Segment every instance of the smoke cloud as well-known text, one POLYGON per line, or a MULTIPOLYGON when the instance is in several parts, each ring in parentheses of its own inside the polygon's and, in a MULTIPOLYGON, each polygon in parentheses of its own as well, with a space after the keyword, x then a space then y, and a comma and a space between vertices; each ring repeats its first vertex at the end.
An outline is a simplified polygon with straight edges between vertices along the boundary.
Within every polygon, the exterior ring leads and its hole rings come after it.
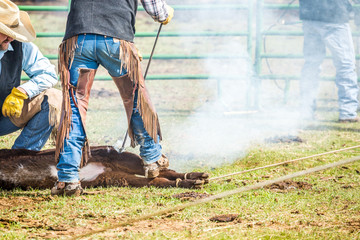
MULTIPOLYGON (((170 147, 164 146, 171 162, 171 168, 179 171, 190 170, 197 168, 211 168, 231 163, 242 158, 253 144, 263 143, 265 138, 288 134, 296 135, 299 124, 297 111, 292 107, 286 107, 282 104, 283 98, 283 93, 274 87, 273 83, 263 83, 260 88, 256 88, 257 79, 254 77, 253 64, 248 56, 246 42, 243 37, 221 37, 217 39, 204 37, 202 44, 208 46, 206 55, 217 54, 230 56, 243 56, 236 58, 221 59, 209 58, 203 60, 202 64, 204 72, 210 75, 210 79, 203 81, 202 91, 198 92, 200 100, 202 94, 206 94, 210 91, 213 95, 212 99, 206 102, 183 122, 164 131, 166 141, 170 147), (255 108, 257 97, 260 104, 255 108)), ((218 32, 241 31, 246 30, 246 13, 244 16, 231 10, 224 9, 215 11, 211 10, 204 10, 186 13, 183 21, 190 19, 195 22, 208 23, 196 27, 198 31, 208 30, 218 32), (228 27, 231 22, 232 29, 228 27)), ((183 48, 197 50, 196 43, 191 41, 191 38, 183 38, 183 48)), ((183 32, 189 29, 178 29, 183 32)))

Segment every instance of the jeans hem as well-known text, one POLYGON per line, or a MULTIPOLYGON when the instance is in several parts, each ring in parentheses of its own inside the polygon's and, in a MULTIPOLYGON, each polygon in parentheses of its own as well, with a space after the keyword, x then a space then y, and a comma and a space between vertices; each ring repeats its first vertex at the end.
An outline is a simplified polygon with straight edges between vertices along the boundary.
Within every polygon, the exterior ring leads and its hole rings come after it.
POLYGON ((78 178, 67 178, 69 177, 65 178, 58 177, 58 181, 60 182, 64 182, 69 183, 79 182, 81 180, 78 178))
POLYGON ((142 160, 147 164, 155 163, 156 161, 157 163, 158 159, 159 161, 162 155, 160 153, 159 156, 154 158, 155 157, 148 158, 142 157, 142 160), (151 160, 146 160, 149 159, 151 160))

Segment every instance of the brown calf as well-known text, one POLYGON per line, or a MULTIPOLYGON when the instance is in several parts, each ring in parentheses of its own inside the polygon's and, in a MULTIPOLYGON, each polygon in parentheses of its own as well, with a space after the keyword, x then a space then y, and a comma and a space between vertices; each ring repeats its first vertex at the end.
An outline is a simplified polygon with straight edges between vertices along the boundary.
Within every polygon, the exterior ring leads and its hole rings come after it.
MULTIPOLYGON (((167 187, 196 188, 200 188, 203 184, 208 182, 209 175, 205 173, 192 172, 188 173, 178 173, 172 170, 168 169, 161 170, 160 174, 157 178, 149 179, 143 177, 144 173, 141 158, 137 155, 127 152, 119 153, 111 147, 107 146, 91 147, 91 152, 92 156, 89 160, 87 165, 80 170, 81 183, 83 187, 92 187, 123 186, 142 187, 146 186, 167 187)), ((56 164, 54 159, 55 153, 55 149, 40 151, 18 150, 0 149, 0 188, 6 190, 17 188, 27 189, 32 188, 44 189, 52 187, 57 179, 57 175, 56 164)))

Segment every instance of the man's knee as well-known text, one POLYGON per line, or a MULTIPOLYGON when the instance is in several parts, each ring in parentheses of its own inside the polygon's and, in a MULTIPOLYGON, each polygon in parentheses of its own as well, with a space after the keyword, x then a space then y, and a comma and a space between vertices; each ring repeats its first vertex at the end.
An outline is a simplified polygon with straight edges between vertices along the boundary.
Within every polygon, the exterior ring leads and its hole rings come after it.
MULTIPOLYGON (((62 97, 62 93, 60 90, 53 88, 46 90, 44 93, 46 97, 47 106, 49 114, 49 124, 50 126, 54 126, 54 129, 57 129, 60 122, 61 111, 62 97)), ((45 98, 44 101, 45 103, 45 98)))

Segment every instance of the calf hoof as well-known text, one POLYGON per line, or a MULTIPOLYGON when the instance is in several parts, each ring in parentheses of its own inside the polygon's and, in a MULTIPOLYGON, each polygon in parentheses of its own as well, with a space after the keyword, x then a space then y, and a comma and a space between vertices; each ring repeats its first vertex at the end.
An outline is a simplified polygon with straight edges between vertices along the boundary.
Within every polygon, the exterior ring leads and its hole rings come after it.
POLYGON ((202 180, 197 179, 197 180, 186 179, 186 180, 177 179, 176 182, 176 187, 186 188, 190 188, 201 189, 203 187, 204 183, 204 181, 202 180))
POLYGON ((210 183, 209 182, 209 175, 208 173, 198 172, 189 172, 191 173, 186 173, 184 176, 184 180, 190 179, 193 180, 203 180, 204 184, 210 183))

